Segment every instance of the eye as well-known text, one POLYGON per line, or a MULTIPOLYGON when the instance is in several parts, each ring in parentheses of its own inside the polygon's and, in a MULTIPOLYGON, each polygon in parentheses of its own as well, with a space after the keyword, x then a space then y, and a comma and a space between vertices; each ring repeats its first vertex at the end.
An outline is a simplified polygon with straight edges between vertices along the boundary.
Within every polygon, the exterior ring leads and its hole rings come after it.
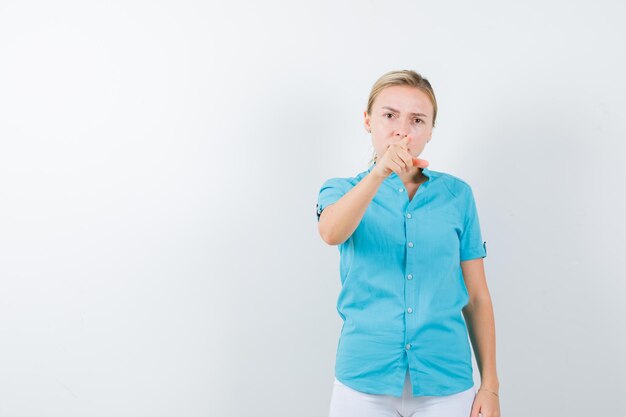
POLYGON ((393 117, 393 114, 391 113, 385 113, 384 116, 389 119, 391 117, 386 117, 389 116, 393 117))
POLYGON ((425 122, 421 119, 420 118, 416 118, 415 121, 417 123, 423 123, 425 122))

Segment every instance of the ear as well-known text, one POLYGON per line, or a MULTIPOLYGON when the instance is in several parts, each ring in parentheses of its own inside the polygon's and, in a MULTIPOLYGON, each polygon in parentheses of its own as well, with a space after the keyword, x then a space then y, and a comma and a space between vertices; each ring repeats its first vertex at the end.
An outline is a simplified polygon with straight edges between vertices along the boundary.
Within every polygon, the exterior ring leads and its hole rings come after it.
POLYGON ((365 129, 369 132, 371 132, 370 120, 370 116, 368 115, 366 109, 364 112, 364 123, 365 129))

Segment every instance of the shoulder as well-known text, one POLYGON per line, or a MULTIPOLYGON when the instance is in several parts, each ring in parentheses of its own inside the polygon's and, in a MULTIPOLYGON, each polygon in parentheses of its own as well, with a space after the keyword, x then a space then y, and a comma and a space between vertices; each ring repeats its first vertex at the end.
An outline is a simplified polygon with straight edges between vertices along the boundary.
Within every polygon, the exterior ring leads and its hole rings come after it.
POLYGON ((456 197, 464 197, 472 194, 472 189, 469 183, 463 179, 459 177, 445 172, 437 171, 429 170, 439 182, 446 187, 451 194, 456 197))
POLYGON ((363 177, 367 175, 368 171, 364 171, 359 173, 354 176, 348 177, 336 177, 330 178, 324 181, 322 185, 322 189, 329 188, 338 188, 346 192, 360 182, 363 177))

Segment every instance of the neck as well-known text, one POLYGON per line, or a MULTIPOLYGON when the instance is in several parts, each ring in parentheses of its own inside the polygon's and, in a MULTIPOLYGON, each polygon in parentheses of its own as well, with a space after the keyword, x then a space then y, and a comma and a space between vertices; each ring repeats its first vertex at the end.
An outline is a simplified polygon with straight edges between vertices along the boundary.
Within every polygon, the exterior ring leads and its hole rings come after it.
POLYGON ((429 178, 422 173, 422 169, 418 167, 413 167, 413 169, 407 173, 404 173, 398 176, 402 181, 404 183, 412 183, 419 184, 424 182, 429 178))

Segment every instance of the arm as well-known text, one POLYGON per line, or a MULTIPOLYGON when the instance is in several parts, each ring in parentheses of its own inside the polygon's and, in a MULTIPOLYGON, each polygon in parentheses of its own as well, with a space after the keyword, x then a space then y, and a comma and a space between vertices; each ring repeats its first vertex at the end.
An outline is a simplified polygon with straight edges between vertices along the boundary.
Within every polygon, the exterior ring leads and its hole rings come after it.
POLYGON ((488 290, 482 257, 461 262, 462 271, 469 297, 469 303, 463 308, 463 313, 468 329, 469 336, 474 350, 481 377, 481 388, 498 393, 500 388, 496 370, 496 356, 495 323, 491 298, 488 290))
POLYGON ((384 179, 370 172, 355 186, 338 200, 334 203, 327 206, 322 212, 319 219, 318 228, 320 235, 325 242, 330 245, 336 245, 345 242, 352 234, 356 229, 362 218, 367 208, 377 192, 384 179))

